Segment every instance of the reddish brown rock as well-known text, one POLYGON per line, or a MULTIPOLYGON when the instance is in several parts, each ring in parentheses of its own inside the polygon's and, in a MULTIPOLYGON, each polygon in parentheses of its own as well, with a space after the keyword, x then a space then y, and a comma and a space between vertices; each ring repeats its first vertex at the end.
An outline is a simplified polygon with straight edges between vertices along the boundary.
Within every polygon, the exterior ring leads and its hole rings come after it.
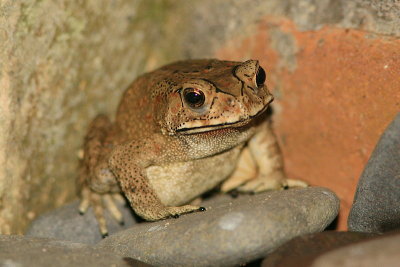
POLYGON ((269 72, 269 82, 277 99, 274 104, 276 129, 282 145, 287 170, 290 177, 307 180, 310 184, 331 188, 341 199, 341 213, 339 218, 338 229, 344 229, 358 179, 380 135, 400 108, 400 81, 398 77, 400 68, 400 40, 386 36, 373 34, 359 30, 350 30, 326 26, 316 31, 299 31, 291 20, 280 18, 269 18, 260 22, 253 36, 229 42, 215 54, 220 58, 228 59, 259 58, 269 72))

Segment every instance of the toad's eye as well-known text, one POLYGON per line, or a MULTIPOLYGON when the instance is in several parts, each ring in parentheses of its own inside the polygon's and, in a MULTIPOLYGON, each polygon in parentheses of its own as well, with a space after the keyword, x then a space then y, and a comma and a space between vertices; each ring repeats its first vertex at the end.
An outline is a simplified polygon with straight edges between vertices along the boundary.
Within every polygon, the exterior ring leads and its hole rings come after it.
POLYGON ((263 68, 261 67, 259 67, 257 72, 256 79, 257 86, 260 87, 264 84, 266 78, 266 74, 263 68))
POLYGON ((205 100, 205 96, 203 92, 201 90, 193 88, 186 88, 185 90, 184 88, 183 94, 185 101, 190 107, 194 108, 198 108, 202 106, 204 104, 205 100))

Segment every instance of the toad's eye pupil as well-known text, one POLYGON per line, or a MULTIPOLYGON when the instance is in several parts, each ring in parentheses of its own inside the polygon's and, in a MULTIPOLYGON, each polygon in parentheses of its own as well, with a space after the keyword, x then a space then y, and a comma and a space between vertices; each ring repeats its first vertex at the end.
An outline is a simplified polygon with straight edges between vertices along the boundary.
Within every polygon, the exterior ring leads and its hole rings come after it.
POLYGON ((256 79, 257 86, 260 87, 263 85, 266 79, 266 74, 263 68, 261 67, 259 67, 257 72, 256 79))
POLYGON ((187 104, 192 107, 197 108, 201 107, 204 103, 205 101, 205 97, 204 93, 200 90, 193 88, 186 88, 184 91, 184 98, 187 104))

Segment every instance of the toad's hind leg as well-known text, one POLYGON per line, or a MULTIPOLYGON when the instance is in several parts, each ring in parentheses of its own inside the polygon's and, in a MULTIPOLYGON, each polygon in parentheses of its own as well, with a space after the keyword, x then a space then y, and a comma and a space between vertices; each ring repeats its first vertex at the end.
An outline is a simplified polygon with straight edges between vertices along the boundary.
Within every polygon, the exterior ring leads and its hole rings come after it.
POLYGON ((259 131, 249 140, 248 145, 249 150, 257 166, 258 170, 257 176, 238 188, 239 191, 244 192, 258 192, 270 190, 284 189, 292 187, 305 187, 309 186, 305 182, 298 180, 287 179, 284 170, 282 154, 276 137, 272 130, 270 120, 260 125, 259 131))
POLYGON ((120 225, 124 225, 124 222, 122 214, 114 203, 112 198, 110 194, 100 194, 90 189, 89 187, 85 186, 82 190, 82 195, 81 193, 82 200, 79 207, 79 214, 84 215, 90 205, 93 207, 93 212, 99 227, 100 232, 104 238, 105 237, 108 236, 108 232, 107 225, 104 215, 104 203, 107 209, 110 213, 114 219, 118 221, 120 225))
POLYGON ((108 168, 107 157, 113 145, 107 143, 107 137, 112 125, 108 118, 104 115, 100 115, 94 119, 89 128, 89 130, 85 140, 84 151, 84 157, 81 166, 80 176, 79 180, 81 192, 81 202, 79 208, 80 214, 84 214, 87 210, 89 206, 93 206, 93 211, 99 225, 100 231, 103 236, 107 236, 108 234, 106 223, 104 216, 104 203, 113 217, 121 224, 123 224, 123 216, 116 206, 111 195, 119 191, 117 183, 114 176, 108 168))

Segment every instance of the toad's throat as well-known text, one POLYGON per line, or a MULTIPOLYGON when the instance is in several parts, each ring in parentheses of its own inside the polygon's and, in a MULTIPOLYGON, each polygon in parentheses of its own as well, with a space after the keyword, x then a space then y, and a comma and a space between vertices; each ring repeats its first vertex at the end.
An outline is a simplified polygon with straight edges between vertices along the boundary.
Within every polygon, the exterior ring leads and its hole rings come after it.
POLYGON ((243 126, 247 124, 254 118, 258 116, 266 111, 269 105, 266 105, 259 111, 254 115, 250 116, 247 118, 239 120, 234 122, 220 123, 221 124, 207 125, 188 128, 181 128, 176 130, 176 133, 183 134, 188 134, 201 133, 218 130, 226 128, 230 128, 234 127, 234 128, 243 126))

